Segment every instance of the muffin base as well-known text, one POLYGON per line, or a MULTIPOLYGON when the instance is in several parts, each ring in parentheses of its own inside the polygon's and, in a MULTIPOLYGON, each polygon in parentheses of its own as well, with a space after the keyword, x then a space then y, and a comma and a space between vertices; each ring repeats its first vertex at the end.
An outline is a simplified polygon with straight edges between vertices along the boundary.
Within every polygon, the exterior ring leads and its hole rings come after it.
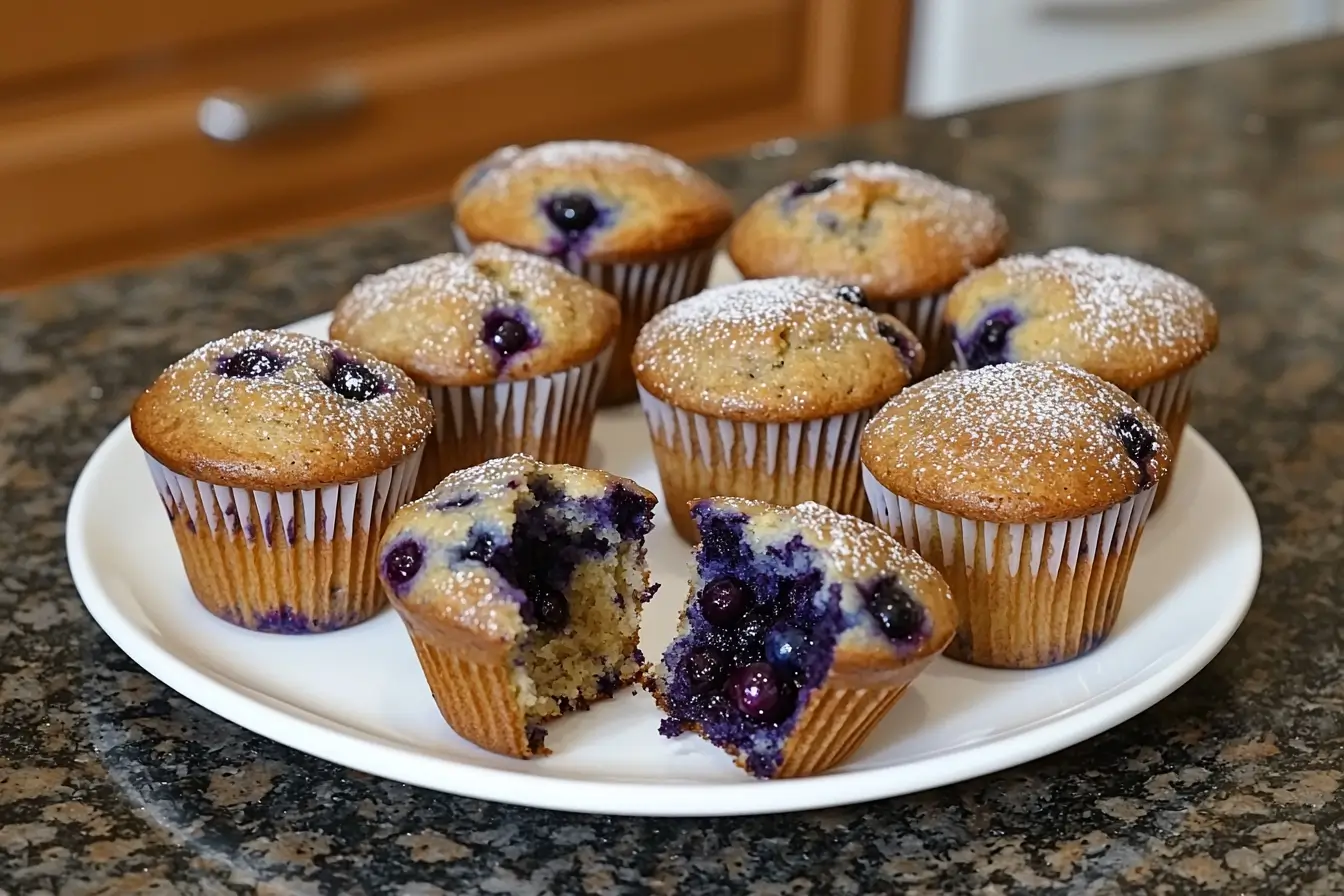
POLYGON ((1157 381, 1132 392, 1132 396, 1147 410, 1169 435, 1171 443, 1172 472, 1159 483, 1154 503, 1154 510, 1162 504, 1169 490, 1179 453, 1182 436, 1190 415, 1193 374, 1193 367, 1157 381))
MULTIPOLYGON (((604 406, 628 403, 636 399, 636 382, 629 362, 638 332, 656 313, 669 305, 702 291, 708 283, 717 246, 698 250, 654 256, 636 262, 614 263, 593 262, 577 257, 551 257, 554 261, 620 300, 622 317, 612 362, 598 402, 604 406)), ((461 228, 454 224, 453 233, 460 252, 471 252, 473 243, 461 228)))
POLYGON ((951 342, 945 330, 943 320, 944 312, 950 293, 946 291, 914 299, 886 302, 872 301, 873 310, 896 317, 912 331, 926 352, 924 367, 914 379, 920 381, 943 371, 952 360, 951 342))
POLYGON ((613 352, 609 347, 589 363, 552 374, 520 381, 466 387, 428 386, 428 394, 435 411, 435 425, 420 470, 414 496, 423 495, 450 473, 495 458, 523 452, 544 463, 584 464, 590 442, 599 391, 613 352))
POLYGON ((1132 562, 1155 497, 1155 490, 1148 490, 1102 512, 1069 520, 1032 524, 1000 524, 971 520, 917 505, 883 487, 865 468, 864 481, 877 522, 935 566, 948 582, 960 614, 959 630, 945 654, 975 665, 1006 668, 1042 668, 1076 658, 1099 646, 1111 631, 1122 602, 1132 562))
POLYGON ((151 476, 167 511, 192 590, 203 606, 220 618, 255 631, 289 634, 331 631, 357 624, 377 614, 386 604, 377 576, 378 542, 393 513, 411 497, 421 456, 419 450, 397 465, 356 482, 288 492, 261 491, 212 485, 178 474, 146 454, 151 476))
POLYGON ((849 515, 864 516, 867 510, 858 461, 859 436, 873 411, 866 410, 795 423, 757 423, 732 421, 693 413, 661 401, 640 388, 639 394, 649 429, 669 514, 678 533, 691 544, 699 539, 687 505, 696 499, 717 496, 755 498, 787 507, 812 500, 849 515))

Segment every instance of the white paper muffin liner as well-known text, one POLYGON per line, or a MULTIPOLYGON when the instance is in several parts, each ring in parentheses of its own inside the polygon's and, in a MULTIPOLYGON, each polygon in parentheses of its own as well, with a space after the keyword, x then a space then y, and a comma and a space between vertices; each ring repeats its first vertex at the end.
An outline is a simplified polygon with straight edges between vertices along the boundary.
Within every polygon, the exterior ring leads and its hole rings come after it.
POLYGON ((911 300, 873 303, 873 310, 894 316, 909 328, 925 350, 925 366, 916 379, 924 379, 942 371, 951 359, 945 344, 943 320, 944 312, 950 293, 943 292, 911 300))
POLYGON ((428 386, 428 395, 435 410, 435 425, 417 487, 417 496, 426 492, 450 473, 490 459, 523 452, 542 462, 583 465, 587 454, 600 389, 614 350, 610 346, 588 363, 547 375, 521 380, 474 386, 428 386))
POLYGON ((725 496, 753 498, 787 506, 813 500, 845 513, 862 517, 866 510, 858 457, 860 435, 872 413, 871 409, 793 423, 757 423, 733 421, 694 413, 658 399, 640 387, 639 396, 649 429, 669 511, 679 532, 690 541, 697 537, 685 503, 699 498, 725 496))
MULTIPOLYGON (((716 249, 711 246, 705 249, 668 255, 639 263, 599 263, 576 257, 563 257, 552 259, 621 301, 622 320, 613 361, 601 399, 603 405, 634 400, 636 391, 629 360, 638 332, 656 313, 669 305, 702 291, 708 283, 716 249)), ((470 252, 473 244, 462 229, 454 223, 453 232, 459 251, 470 252)))
POLYGON ((959 630, 947 655, 981 665, 1032 668, 1069 660, 1096 647, 1109 634, 1122 601, 1134 552, 1155 500, 1155 489, 1146 490, 1104 511, 1075 519, 1031 524, 1001 524, 967 519, 919 505, 888 490, 864 467, 863 481, 877 524, 929 561, 945 576, 960 610, 959 630))
POLYGON ((1160 506, 1169 490, 1179 452, 1182 436, 1190 414, 1194 368, 1190 368, 1130 392, 1136 401, 1148 411, 1169 435, 1171 443, 1172 470, 1158 486, 1154 507, 1160 506))
POLYGON ((291 491, 253 490, 214 485, 174 472, 146 453, 149 471, 174 529, 188 577, 199 600, 216 615, 248 628, 289 633, 332 630, 366 620, 385 604, 376 576, 377 542, 395 512, 412 497, 423 448, 392 467, 357 481, 291 491))

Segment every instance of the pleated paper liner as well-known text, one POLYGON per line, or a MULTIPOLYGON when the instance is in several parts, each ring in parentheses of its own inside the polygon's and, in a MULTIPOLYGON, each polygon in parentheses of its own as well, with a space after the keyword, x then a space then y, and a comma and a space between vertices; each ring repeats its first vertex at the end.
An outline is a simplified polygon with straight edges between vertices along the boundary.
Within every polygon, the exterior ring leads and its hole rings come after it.
POLYGON ((410 619, 403 612, 402 616, 431 692, 443 718, 459 736, 491 752, 521 758, 532 756, 522 710, 518 701, 518 689, 512 678, 507 650, 501 647, 496 657, 484 652, 460 650, 410 619))
POLYGON ((1098 646, 1110 634, 1122 602, 1132 562, 1156 493, 1150 489, 1102 512, 1070 520, 1032 524, 998 524, 966 519, 918 505, 886 489, 864 469, 865 485, 877 522, 936 567, 949 584, 961 618, 957 633, 946 655, 977 665, 1008 668, 1040 668, 1075 658, 1098 646))
POLYGON ((427 390, 435 411, 435 429, 427 446, 416 489, 416 496, 424 494, 450 473, 495 458, 523 452, 544 463, 584 465, 594 423, 598 396, 612 352, 610 347, 588 363, 556 373, 525 380, 477 386, 430 386, 427 390))
POLYGON ((731 421, 693 413, 661 401, 642 389, 638 391, 650 432, 668 511, 678 532, 692 544, 699 539, 686 503, 709 496, 731 496, 760 499, 787 507, 813 500, 846 514, 865 516, 867 509, 861 480, 858 447, 862 430, 872 413, 867 410, 796 423, 755 423, 731 421))
POLYGON ((1147 410, 1169 435, 1171 442, 1172 472, 1159 483, 1153 508, 1160 506, 1168 493, 1174 473, 1184 429, 1187 424, 1191 408, 1191 391, 1194 367, 1178 373, 1145 386, 1131 393, 1135 400, 1147 410))
POLYGON ((251 490, 213 485, 175 473, 146 454, 151 475, 167 511, 191 587, 199 601, 216 616, 252 630, 280 633, 324 632, 351 626, 376 615, 386 604, 377 576, 378 541, 395 511, 411 498, 420 461, 419 450, 397 465, 355 482, 287 492, 251 490))
MULTIPOLYGON (((615 353, 599 403, 606 406, 634 401, 637 386, 629 363, 637 333, 656 313, 669 305, 702 291, 708 283, 716 249, 711 246, 704 249, 649 258, 640 262, 618 263, 600 263, 568 256, 551 259, 621 300, 622 315, 621 328, 615 343, 615 353)), ((454 236, 460 251, 470 252, 473 244, 463 231, 454 224, 454 236)))
POLYGON ((943 371, 952 360, 952 351, 949 339, 944 329, 943 316, 949 293, 943 292, 910 300, 887 302, 872 302, 873 310, 894 316, 909 328, 925 350, 925 364, 916 380, 921 380, 943 371))

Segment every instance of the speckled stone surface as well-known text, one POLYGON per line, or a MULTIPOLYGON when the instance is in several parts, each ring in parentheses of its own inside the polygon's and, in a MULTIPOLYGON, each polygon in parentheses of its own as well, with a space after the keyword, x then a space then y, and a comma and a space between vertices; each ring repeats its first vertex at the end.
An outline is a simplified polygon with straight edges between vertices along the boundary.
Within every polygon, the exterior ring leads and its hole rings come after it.
POLYGON ((848 157, 894 158, 996 195, 1011 217, 1021 250, 1072 242, 1148 258, 1203 285, 1224 315, 1224 344, 1208 363, 1194 422, 1246 481, 1265 528, 1265 567, 1258 599, 1230 646, 1184 689, 1127 724, 1070 750, 1012 771, 911 797, 834 810, 752 820, 631 820, 526 810, 449 797, 348 772, 254 736, 173 694, 121 654, 83 612, 65 564, 62 526, 72 482, 88 455, 165 363, 242 325, 273 326, 329 307, 359 276, 448 246, 448 218, 438 212, 16 296, 0 308, 0 893, 114 894, 337 893, 531 893, 786 894, 833 893, 1344 893, 1344 599, 1340 598, 1344 502, 1344 41, 1318 44, 977 113, 951 122, 888 124, 803 144, 790 156, 709 165, 742 205, 779 181, 848 157))

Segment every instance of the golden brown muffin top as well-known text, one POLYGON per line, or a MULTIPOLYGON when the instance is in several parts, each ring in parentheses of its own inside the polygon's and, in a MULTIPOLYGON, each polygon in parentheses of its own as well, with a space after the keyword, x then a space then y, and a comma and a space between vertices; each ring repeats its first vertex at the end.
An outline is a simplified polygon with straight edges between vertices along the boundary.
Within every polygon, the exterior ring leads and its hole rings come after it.
POLYGON ((789 422, 810 420, 874 407, 905 387, 923 362, 923 351, 913 334, 899 321, 847 300, 849 289, 832 281, 791 277, 741 282, 713 288, 662 310, 640 331, 632 358, 636 379, 647 393, 677 407, 713 417, 754 422, 789 422))
POLYGON ((496 241, 552 257, 578 257, 600 262, 638 261, 657 255, 707 247, 716 242, 732 223, 733 209, 728 195, 708 177, 674 157, 642 145, 603 141, 562 141, 527 147, 503 147, 462 174, 452 190, 457 225, 472 243, 496 241))
POLYGON ((758 278, 791 275, 831 277, 863 287, 874 302, 915 299, 945 291, 967 273, 998 258, 1007 246, 1007 222, 989 196, 947 183, 931 175, 893 163, 853 161, 814 172, 806 179, 777 186, 752 205, 732 229, 728 252, 745 277, 758 278))
POLYGON ((1075 518, 1105 510, 1158 483, 1170 471, 1170 438, 1148 413, 1125 393, 1095 376, 1063 363, 1005 363, 972 371, 948 371, 901 392, 878 413, 863 432, 860 449, 863 464, 882 486, 913 503, 970 519, 1004 523, 1032 523, 1075 518))
POLYGON ((560 464, 544 464, 519 453, 454 472, 423 497, 400 508, 390 523, 380 543, 380 577, 400 612, 443 636, 461 638, 464 647, 511 643, 528 629, 521 608, 527 598, 520 585, 510 582, 501 571, 512 544, 514 526, 524 502, 537 500, 536 494, 562 494, 573 505, 585 505, 590 509, 594 526, 622 512, 612 500, 630 505, 631 499, 651 511, 657 497, 634 482, 610 473, 560 464), (399 565, 393 554, 411 555, 415 563, 399 565))
POLYGON ((288 332, 247 330, 207 344, 169 367, 137 400, 131 412, 132 432, 143 449, 171 471, 212 484, 250 489, 288 491, 356 481, 390 468, 414 452, 425 440, 433 426, 433 408, 409 377, 394 367, 355 347, 288 332))
POLYGON ((1130 258, 1073 247, 1057 249, 1040 256, 1022 255, 1006 258, 965 278, 952 292, 945 313, 961 366, 975 367, 1006 360, 1067 362, 1131 391, 1190 368, 1217 346, 1218 318, 1212 303, 1196 286, 1174 274, 1130 258))
POLYGON ((470 386, 542 376, 587 363, 613 342, 620 325, 620 304, 615 298, 549 260, 497 244, 485 244, 466 255, 448 252, 362 279, 336 307, 330 335, 358 346, 403 369, 422 382, 447 386, 470 386))

